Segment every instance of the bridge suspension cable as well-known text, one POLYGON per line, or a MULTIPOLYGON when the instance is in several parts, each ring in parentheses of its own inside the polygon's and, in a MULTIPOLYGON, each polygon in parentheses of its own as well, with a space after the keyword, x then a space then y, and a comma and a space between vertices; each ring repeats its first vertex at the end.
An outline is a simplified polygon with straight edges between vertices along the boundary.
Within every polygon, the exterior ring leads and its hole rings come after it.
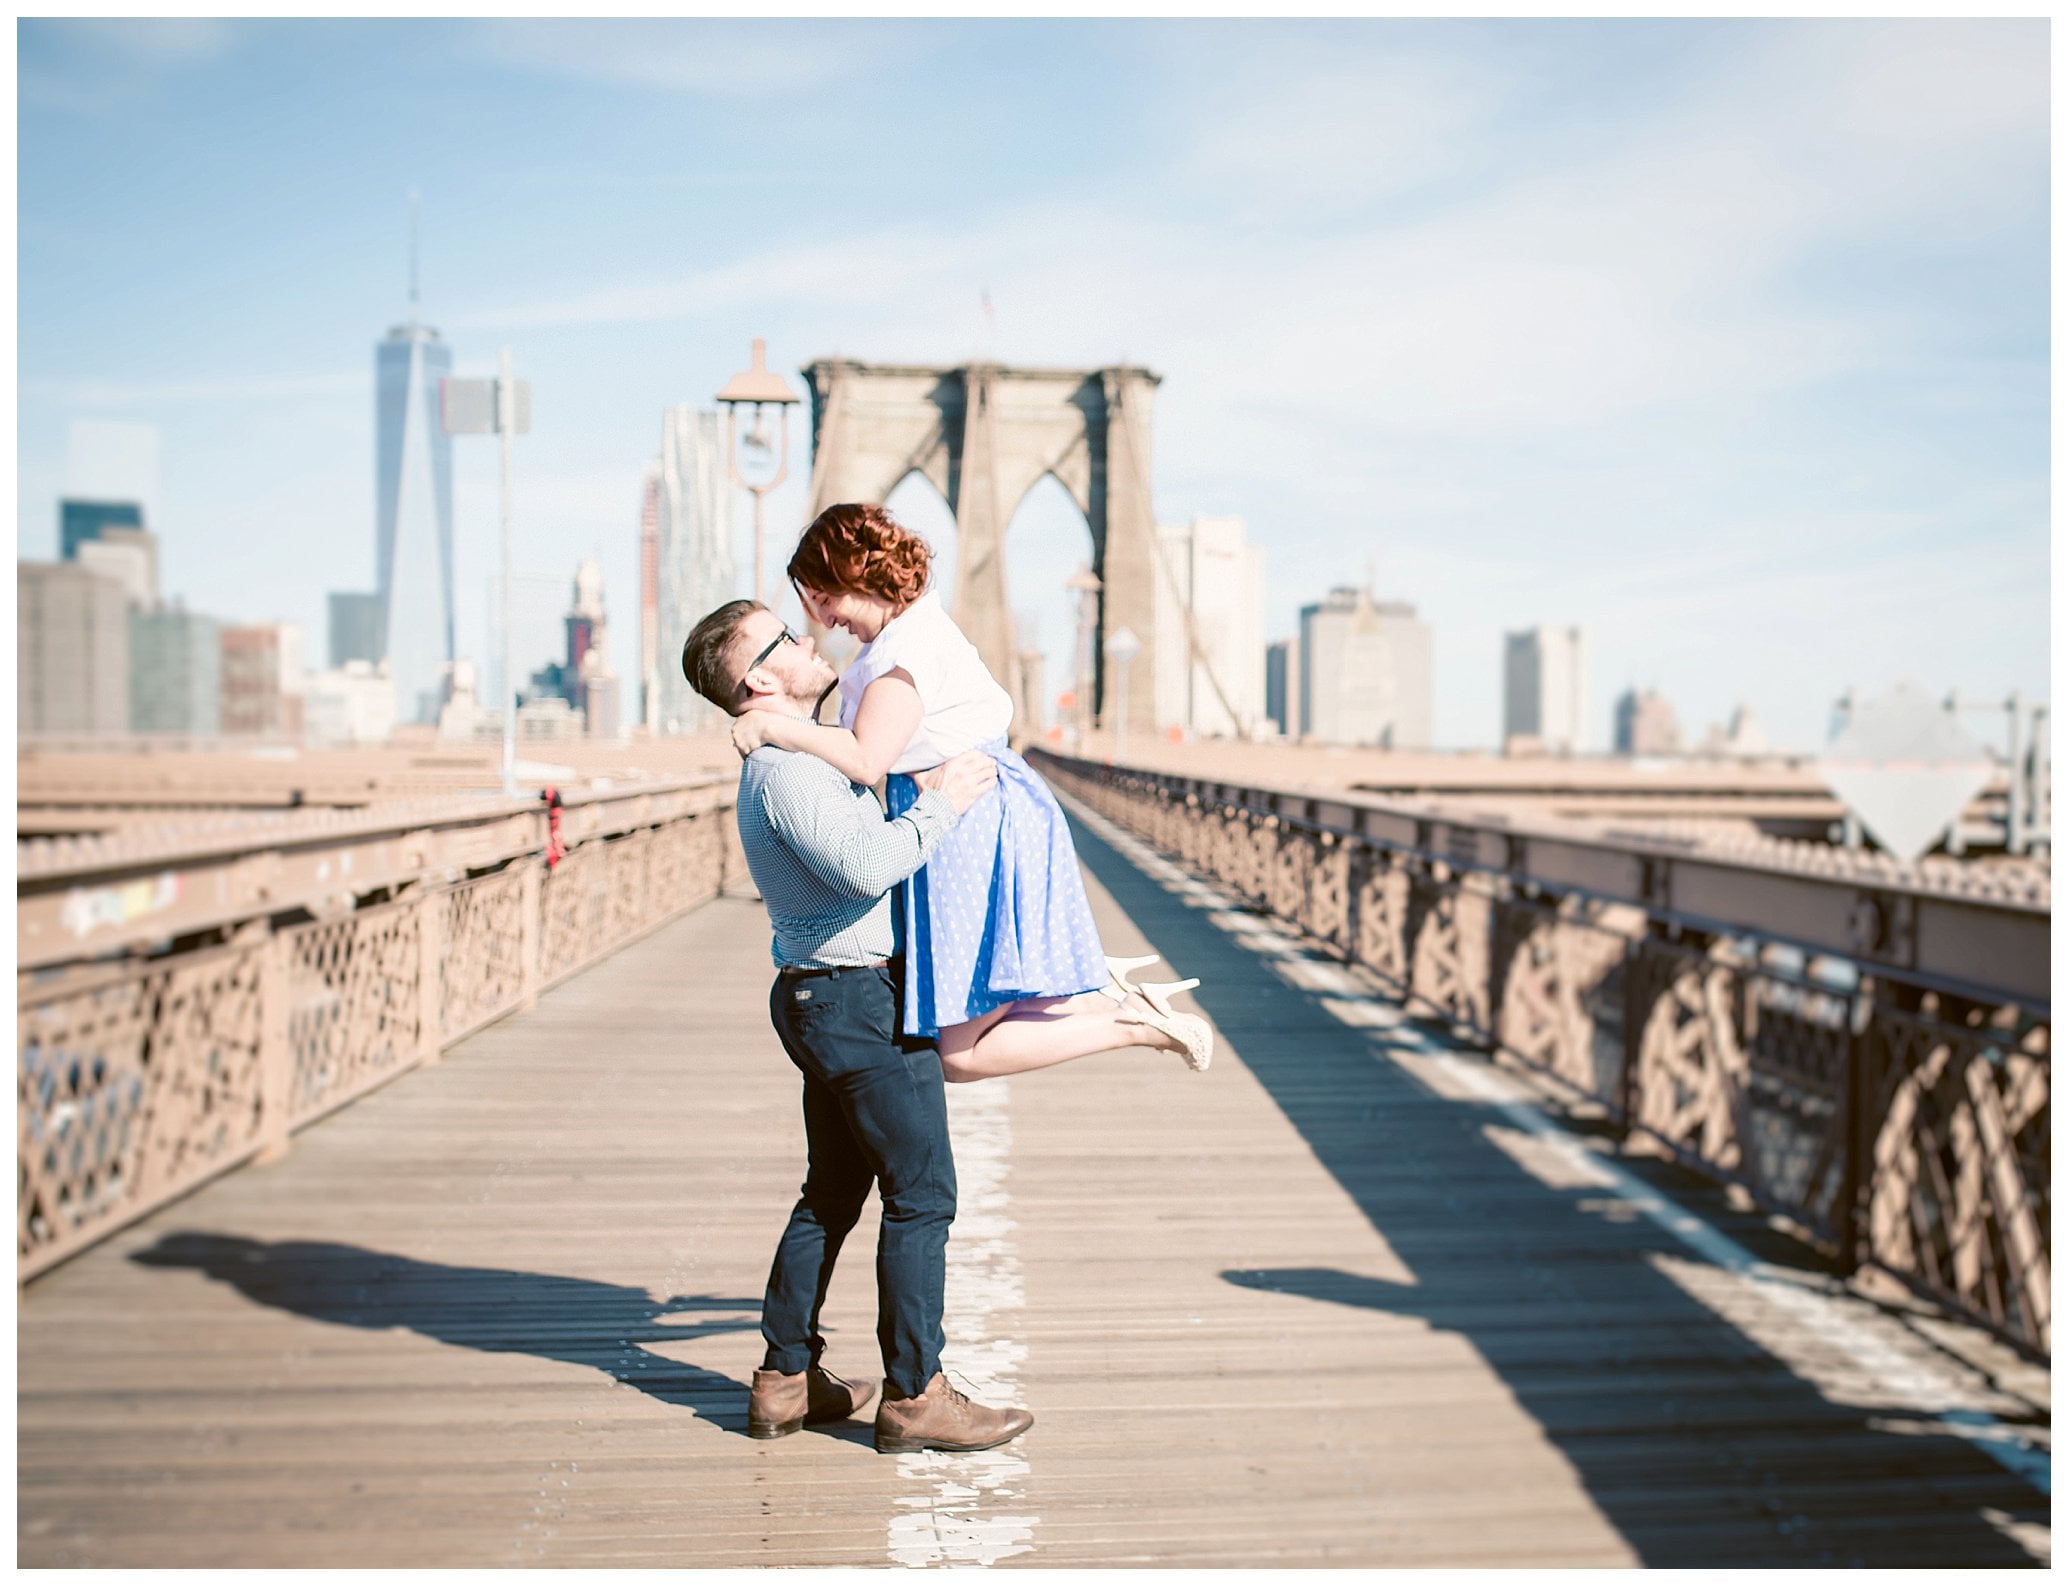
MULTIPOLYGON (((1151 507, 1150 536, 1157 560, 1184 624, 1189 663, 1203 669, 1210 688, 1240 738, 1252 737, 1255 724, 1239 715, 1232 706, 1209 656, 1200 642, 1190 592, 1181 586, 1159 527, 1154 521, 1151 507)), ((1146 502, 1153 501, 1127 407, 1124 382, 1116 382, 1112 402, 1122 421, 1129 426, 1128 458, 1141 499, 1146 502)))

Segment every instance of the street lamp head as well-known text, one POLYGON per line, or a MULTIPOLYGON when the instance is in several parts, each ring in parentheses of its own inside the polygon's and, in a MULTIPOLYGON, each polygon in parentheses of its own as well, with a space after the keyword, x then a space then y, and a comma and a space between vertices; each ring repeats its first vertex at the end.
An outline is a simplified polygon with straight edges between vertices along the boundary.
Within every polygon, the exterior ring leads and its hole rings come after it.
POLYGON ((754 499, 753 588, 756 600, 766 605, 762 576, 764 557, 763 505, 765 496, 783 483, 787 476, 788 408, 799 400, 782 377, 766 369, 764 339, 752 339, 752 368, 732 377, 714 398, 727 412, 727 468, 733 485, 747 489, 754 499), (738 409, 751 406, 753 429, 746 438, 746 450, 764 460, 771 449, 763 432, 763 405, 777 405, 782 414, 780 447, 772 474, 752 481, 741 476, 737 427, 738 409))
POLYGON ((768 370, 765 365, 765 340, 756 337, 752 343, 752 365, 750 369, 734 375, 715 397, 720 404, 758 404, 768 403, 793 404, 799 401, 781 376, 768 370))

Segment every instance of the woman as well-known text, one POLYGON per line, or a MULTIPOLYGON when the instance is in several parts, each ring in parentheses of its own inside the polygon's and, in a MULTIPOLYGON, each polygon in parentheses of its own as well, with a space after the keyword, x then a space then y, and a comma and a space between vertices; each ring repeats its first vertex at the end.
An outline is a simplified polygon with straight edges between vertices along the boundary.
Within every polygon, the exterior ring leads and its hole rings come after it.
POLYGON ((1135 985, 1127 974, 1156 959, 1108 960, 1099 942, 1065 819, 1046 785, 1005 742, 1012 702, 927 586, 930 548, 879 506, 843 503, 822 512, 801 538, 787 571, 812 619, 863 641, 842 680, 840 726, 804 723, 757 710, 735 718, 733 741, 743 755, 764 744, 817 755, 865 787, 883 780, 893 815, 918 797, 911 776, 969 748, 982 748, 999 762, 999 787, 970 810, 903 890, 906 959, 904 1025, 907 1034, 935 1036, 948 1078, 963 1081, 1027 1071, 1103 1051, 1142 1044, 1182 1053, 1195 1071, 1209 1067, 1215 1037, 1206 1020, 1173 1011, 1167 999, 1197 981, 1135 985))

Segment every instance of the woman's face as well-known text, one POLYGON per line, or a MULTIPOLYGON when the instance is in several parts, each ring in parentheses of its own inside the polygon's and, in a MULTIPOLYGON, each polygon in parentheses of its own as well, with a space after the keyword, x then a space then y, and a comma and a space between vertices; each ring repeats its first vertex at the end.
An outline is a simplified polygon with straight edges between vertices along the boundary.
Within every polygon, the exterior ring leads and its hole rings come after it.
POLYGON ((821 626, 846 630, 864 644, 873 640, 896 613, 896 608, 886 601, 868 594, 854 591, 822 592, 797 584, 797 590, 808 615, 821 626))

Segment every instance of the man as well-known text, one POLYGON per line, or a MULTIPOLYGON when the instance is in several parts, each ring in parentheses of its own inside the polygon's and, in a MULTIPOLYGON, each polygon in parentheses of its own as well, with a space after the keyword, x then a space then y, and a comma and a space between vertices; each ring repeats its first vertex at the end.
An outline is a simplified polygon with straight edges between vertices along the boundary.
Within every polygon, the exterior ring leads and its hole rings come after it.
MULTIPOLYGON (((742 765, 736 814, 748 866, 770 912, 778 967, 770 1014, 785 1051, 801 1073, 809 1169, 772 1265, 762 1312, 766 1354, 749 1400, 749 1436, 771 1438, 859 1412, 876 1393, 875 1382, 847 1383, 823 1367, 819 1317, 837 1256, 874 1182, 881 1198, 878 1334, 886 1375, 875 1423, 875 1447, 882 1452, 983 1450, 1010 1440, 1033 1423, 1029 1411, 978 1405, 950 1386, 940 1369, 946 1249, 956 1190, 941 1063, 933 1042, 900 1035, 900 950, 889 891, 919 867, 953 824, 996 780, 996 763, 982 753, 960 755, 919 780, 927 789, 901 817, 888 820, 873 795, 818 758, 765 746, 742 765)), ((701 695, 731 715, 762 709, 809 719, 836 679, 832 667, 764 605, 738 599, 701 620, 683 646, 683 673, 701 695)))

